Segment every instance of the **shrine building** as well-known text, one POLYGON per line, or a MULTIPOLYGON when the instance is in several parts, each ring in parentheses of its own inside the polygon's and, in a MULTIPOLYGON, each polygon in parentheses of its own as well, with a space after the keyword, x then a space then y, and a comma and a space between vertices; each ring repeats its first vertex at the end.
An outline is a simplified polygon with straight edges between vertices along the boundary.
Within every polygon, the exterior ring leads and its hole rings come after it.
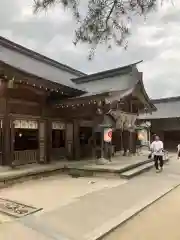
POLYGON ((126 66, 89 75, 55 61, 8 40, 0 36, 0 165, 18 165, 32 163, 48 163, 52 161, 61 161, 61 159, 74 160, 89 159, 97 157, 107 157, 107 149, 111 148, 111 153, 123 150, 133 152, 135 151, 136 135, 136 120, 139 113, 144 111, 151 113, 157 109, 150 100, 144 88, 143 81, 143 73, 138 71, 137 66, 138 62, 126 66), (104 129, 108 128, 112 130, 112 141, 106 145, 103 140, 104 129))

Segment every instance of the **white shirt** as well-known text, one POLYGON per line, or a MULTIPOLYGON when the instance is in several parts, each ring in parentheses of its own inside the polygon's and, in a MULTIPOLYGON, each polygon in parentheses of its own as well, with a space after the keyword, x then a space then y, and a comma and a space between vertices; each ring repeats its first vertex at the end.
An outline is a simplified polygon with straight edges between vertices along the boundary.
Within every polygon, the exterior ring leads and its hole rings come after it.
POLYGON ((180 151, 180 145, 179 143, 177 147, 178 151, 179 153, 180 151))
POLYGON ((163 142, 159 140, 160 141, 153 141, 150 147, 153 154, 157 156, 163 156, 163 142))

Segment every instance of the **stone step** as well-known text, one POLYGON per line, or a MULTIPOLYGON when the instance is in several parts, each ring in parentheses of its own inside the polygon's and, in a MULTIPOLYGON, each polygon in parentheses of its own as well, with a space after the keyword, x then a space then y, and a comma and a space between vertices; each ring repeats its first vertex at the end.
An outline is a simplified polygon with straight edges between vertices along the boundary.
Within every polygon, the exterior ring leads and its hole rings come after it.
POLYGON ((70 173, 78 173, 87 172, 87 175, 93 175, 93 172, 98 172, 105 173, 109 172, 110 173, 114 173, 119 174, 129 170, 145 164, 153 161, 149 159, 147 160, 141 161, 137 163, 137 162, 124 167, 119 166, 119 168, 114 168, 116 169, 111 168, 111 166, 108 168, 107 166, 109 165, 104 165, 107 167, 103 167, 103 166, 99 168, 98 164, 97 166, 66 166, 66 168, 64 170, 65 172, 70 173))
MULTIPOLYGON (((134 167, 127 170, 121 173, 120 172, 120 177, 124 179, 130 179, 140 174, 149 170, 154 166, 154 162, 153 160, 149 160, 149 163, 148 161, 144 161, 144 163, 140 165, 136 166, 134 166, 134 167)), ((164 159, 164 164, 168 164, 169 160, 172 156, 167 157, 169 158, 164 159)))
POLYGON ((120 177, 124 179, 130 179, 142 173, 151 169, 152 167, 153 169, 154 163, 152 162, 148 163, 147 163, 143 165, 139 166, 125 172, 120 174, 120 177))
POLYGON ((121 177, 122 174, 126 172, 130 172, 135 170, 133 169, 140 169, 145 168, 142 166, 152 163, 152 160, 146 160, 141 162, 133 164, 132 164, 126 167, 117 169, 107 168, 101 168, 81 167, 77 168, 75 167, 67 169, 66 168, 66 173, 75 178, 82 177, 103 177, 107 178, 112 177, 121 177))

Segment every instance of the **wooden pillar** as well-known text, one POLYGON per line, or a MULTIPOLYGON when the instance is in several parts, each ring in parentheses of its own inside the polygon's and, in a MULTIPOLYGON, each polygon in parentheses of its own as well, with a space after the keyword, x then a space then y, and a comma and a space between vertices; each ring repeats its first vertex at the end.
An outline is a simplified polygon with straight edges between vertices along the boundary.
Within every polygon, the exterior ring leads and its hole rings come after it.
POLYGON ((113 133, 112 142, 113 145, 115 145, 115 151, 121 151, 122 147, 122 138, 121 140, 122 131, 120 129, 116 129, 113 133))
POLYGON ((41 163, 48 163, 49 161, 49 156, 48 139, 49 129, 48 120, 46 118, 46 96, 42 96, 41 101, 40 99, 41 109, 41 117, 39 121, 38 127, 39 137, 39 153, 38 162, 41 163))
POLYGON ((105 154, 105 150, 104 137, 104 129, 105 128, 101 127, 101 158, 103 159, 105 154))
POLYGON ((3 159, 2 164, 5 165, 11 166, 13 161, 13 148, 12 150, 13 144, 12 128, 13 127, 9 125, 11 124, 12 125, 9 114, 6 112, 4 116, 3 123, 3 134, 4 138, 3 151, 3 159))
POLYGON ((47 126, 46 124, 47 129, 46 132, 47 133, 46 136, 46 162, 49 163, 51 162, 51 157, 52 141, 52 122, 49 120, 46 121, 47 126))
POLYGON ((2 165, 7 165, 11 166, 13 161, 13 139, 14 141, 13 134, 13 123, 10 117, 9 106, 8 86, 8 81, 3 79, 1 81, 1 96, 2 94, 4 104, 3 105, 4 110, 3 127, 3 156, 2 165))
POLYGON ((121 147, 120 151, 124 150, 123 149, 123 129, 121 129, 120 138, 121 143, 121 147))
POLYGON ((98 154, 97 153, 97 137, 96 139, 97 136, 96 131, 97 127, 97 123, 95 119, 93 119, 92 128, 92 158, 95 159, 96 159, 98 154))
POLYGON ((96 157, 96 140, 95 127, 93 122, 92 131, 92 158, 95 159, 96 157))
POLYGON ((78 120, 74 120, 73 123, 73 133, 74 131, 73 138, 73 142, 74 142, 73 146, 74 152, 73 150, 74 154, 73 152, 73 157, 75 160, 79 160, 80 158, 80 145, 79 130, 79 124, 78 120))
MULTIPOLYGON (((133 153, 133 132, 129 131, 129 152, 132 153, 133 153)), ((130 114, 132 114, 133 110, 132 102, 130 102, 130 114)))
POLYGON ((0 119, 0 146, 1 150, 0 157, 0 165, 3 165, 3 121, 4 120, 0 119))
POLYGON ((132 153, 135 154, 136 152, 136 138, 137 140, 136 132, 132 132, 132 153))
POLYGON ((42 163, 46 163, 47 161, 47 155, 46 140, 46 135, 47 125, 46 127, 47 122, 46 120, 40 119, 39 122, 39 161, 37 162, 42 163))
POLYGON ((130 132, 129 130, 129 152, 132 153, 133 153, 133 132, 130 132))
POLYGON ((69 160, 72 160, 73 158, 73 146, 74 144, 73 141, 74 143, 73 139, 74 141, 73 137, 74 133, 73 135, 73 123, 70 122, 66 124, 66 155, 69 160))
POLYGON ((125 130, 123 130, 122 134, 123 144, 123 148, 124 154, 122 155, 126 155, 127 151, 129 147, 129 141, 130 143, 129 137, 130 139, 129 131, 125 130))

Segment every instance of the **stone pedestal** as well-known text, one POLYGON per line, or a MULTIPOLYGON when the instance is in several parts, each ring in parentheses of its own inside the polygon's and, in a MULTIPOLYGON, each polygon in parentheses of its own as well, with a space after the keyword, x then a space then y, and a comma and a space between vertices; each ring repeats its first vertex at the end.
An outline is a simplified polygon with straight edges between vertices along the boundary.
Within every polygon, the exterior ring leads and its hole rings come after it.
POLYGON ((96 160, 96 164, 99 165, 104 165, 110 162, 106 159, 104 158, 100 158, 96 160))

